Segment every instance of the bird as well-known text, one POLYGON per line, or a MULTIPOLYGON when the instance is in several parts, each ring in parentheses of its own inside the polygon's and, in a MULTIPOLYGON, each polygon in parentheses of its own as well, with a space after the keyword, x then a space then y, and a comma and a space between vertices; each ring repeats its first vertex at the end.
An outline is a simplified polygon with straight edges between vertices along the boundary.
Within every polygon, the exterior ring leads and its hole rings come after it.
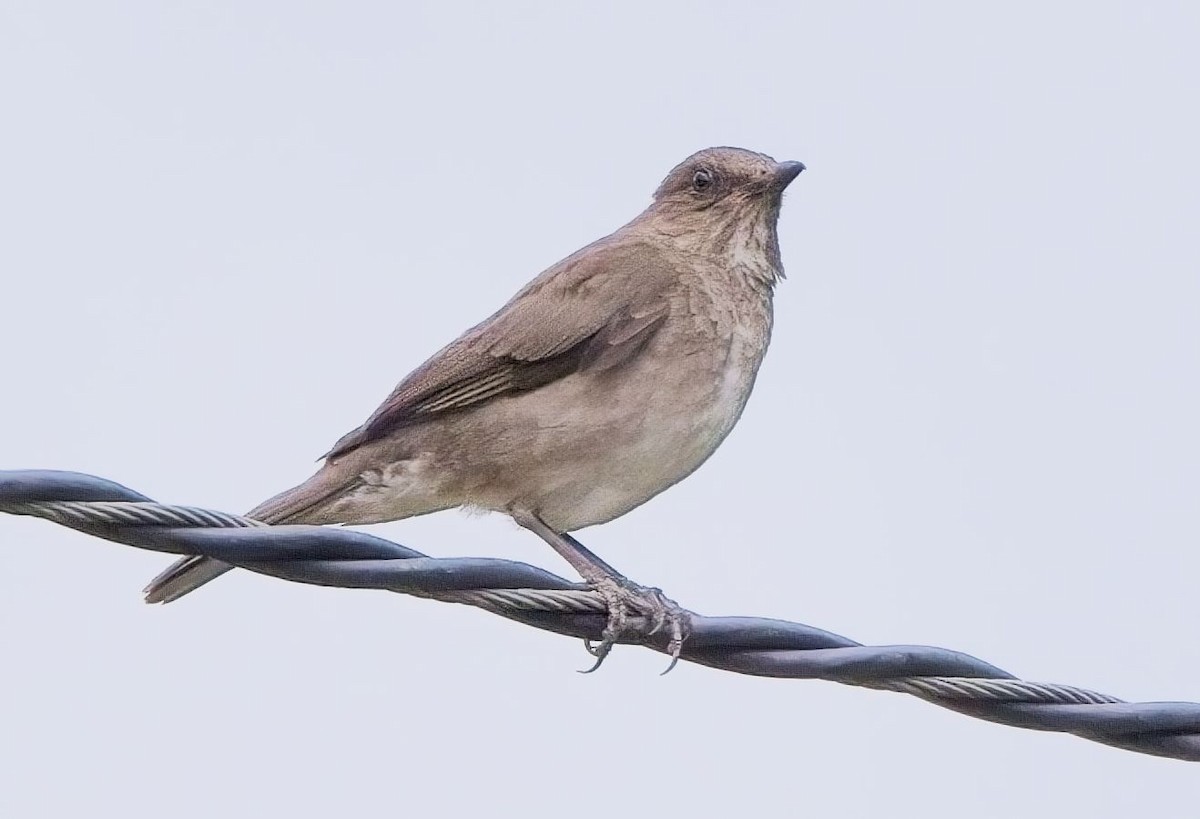
MULTIPOLYGON (((361 525, 392 521, 458 507, 503 513, 544 540, 572 565, 607 604, 607 621, 592 671, 631 627, 629 615, 636 611, 650 634, 669 624, 672 666, 688 631, 687 612, 656 589, 634 584, 569 534, 617 518, 687 477, 711 456, 736 424, 749 398, 772 333, 774 288, 784 277, 777 230, 784 191, 806 166, 733 146, 701 149, 673 167, 658 187, 648 207, 624 226, 561 260, 533 279, 499 310, 458 337, 406 376, 362 425, 337 440, 312 478, 255 506, 246 516, 267 524, 361 525)), ((144 589, 149 604, 175 601, 233 567, 205 556, 189 556, 175 562, 144 589)))

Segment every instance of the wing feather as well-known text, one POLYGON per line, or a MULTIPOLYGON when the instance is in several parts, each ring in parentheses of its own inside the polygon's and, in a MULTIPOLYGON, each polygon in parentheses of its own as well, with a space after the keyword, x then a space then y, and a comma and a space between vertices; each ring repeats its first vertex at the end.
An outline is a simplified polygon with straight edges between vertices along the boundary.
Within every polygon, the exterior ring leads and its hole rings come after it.
POLYGON ((657 247, 644 242, 621 241, 617 233, 582 250, 546 271, 522 290, 505 307, 430 358, 403 381, 363 425, 338 441, 326 457, 334 458, 410 425, 507 395, 536 389, 584 368, 609 369, 639 354, 666 318, 670 308, 667 292, 678 275, 657 247))

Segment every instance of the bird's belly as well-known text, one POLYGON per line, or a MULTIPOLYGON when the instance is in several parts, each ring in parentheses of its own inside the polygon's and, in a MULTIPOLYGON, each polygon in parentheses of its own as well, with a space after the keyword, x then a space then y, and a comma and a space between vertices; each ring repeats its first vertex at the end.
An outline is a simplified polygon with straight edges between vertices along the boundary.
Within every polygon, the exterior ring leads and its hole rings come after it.
MULTIPOLYGON (((564 532, 602 523, 626 513, 694 472, 715 450, 736 423, 749 394, 762 353, 751 355, 723 355, 665 372, 642 373, 636 378, 625 377, 609 389, 598 389, 594 378, 569 378, 539 393, 539 417, 552 419, 531 436, 538 443, 528 449, 536 458, 514 451, 508 461, 513 476, 512 491, 490 492, 482 506, 495 509, 521 505, 536 511, 550 525, 564 532)), ((490 487, 501 488, 509 481, 489 482, 490 487)))
POLYGON ((546 470, 546 492, 538 501, 539 512, 549 524, 564 531, 571 531, 611 520, 624 514, 691 474, 713 453, 729 426, 711 418, 717 422, 713 424, 662 425, 651 423, 643 425, 638 435, 627 438, 614 445, 601 457, 594 460, 584 472, 556 467, 546 470))

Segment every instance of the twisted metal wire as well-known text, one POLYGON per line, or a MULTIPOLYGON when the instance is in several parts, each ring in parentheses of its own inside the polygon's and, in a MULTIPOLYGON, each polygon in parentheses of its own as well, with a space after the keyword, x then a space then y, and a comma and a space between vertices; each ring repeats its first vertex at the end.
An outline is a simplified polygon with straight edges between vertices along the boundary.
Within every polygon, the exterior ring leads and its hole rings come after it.
MULTIPOLYGON (((94 536, 153 551, 208 556, 259 573, 314 585, 379 589, 474 606, 541 629, 590 640, 599 640, 606 621, 604 602, 586 587, 524 563, 490 558, 433 558, 391 541, 357 531, 317 526, 269 526, 242 516, 192 507, 161 504, 114 482, 81 473, 31 470, 0 472, 0 511, 43 518, 94 536)), ((865 646, 847 638, 799 623, 754 617, 712 617, 692 614, 692 630, 680 659, 741 674, 800 679, 821 679, 860 687, 904 693, 977 718, 1021 728, 1065 732, 1129 751, 1200 762, 1200 702, 1133 703, 1075 686, 1025 681, 965 653, 927 646, 865 646)), ((635 641, 658 651, 667 651, 667 634, 635 641)))

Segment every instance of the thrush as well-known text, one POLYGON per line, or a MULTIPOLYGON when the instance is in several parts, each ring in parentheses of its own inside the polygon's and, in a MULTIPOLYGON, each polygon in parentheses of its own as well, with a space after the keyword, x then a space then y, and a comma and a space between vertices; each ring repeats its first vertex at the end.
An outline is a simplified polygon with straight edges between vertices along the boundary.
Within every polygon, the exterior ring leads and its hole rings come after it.
MULTIPOLYGON (((567 534, 623 515, 689 475, 709 457, 734 427, 749 397, 771 336, 773 290, 784 275, 776 230, 784 190, 805 167, 744 149, 720 147, 699 151, 669 171, 646 210, 618 230, 558 262, 525 286, 500 310, 456 339, 407 376, 362 425, 337 441, 314 476, 255 507, 247 516, 271 524, 372 524, 463 506, 504 513, 546 541, 603 597, 609 612, 603 640, 596 649, 597 665, 630 627, 629 614, 639 612, 651 631, 669 624, 671 660, 677 659, 687 631, 686 613, 657 590, 635 585, 567 534)), ((178 560, 146 588, 146 602, 169 602, 187 594, 232 567, 204 556, 178 560)))

